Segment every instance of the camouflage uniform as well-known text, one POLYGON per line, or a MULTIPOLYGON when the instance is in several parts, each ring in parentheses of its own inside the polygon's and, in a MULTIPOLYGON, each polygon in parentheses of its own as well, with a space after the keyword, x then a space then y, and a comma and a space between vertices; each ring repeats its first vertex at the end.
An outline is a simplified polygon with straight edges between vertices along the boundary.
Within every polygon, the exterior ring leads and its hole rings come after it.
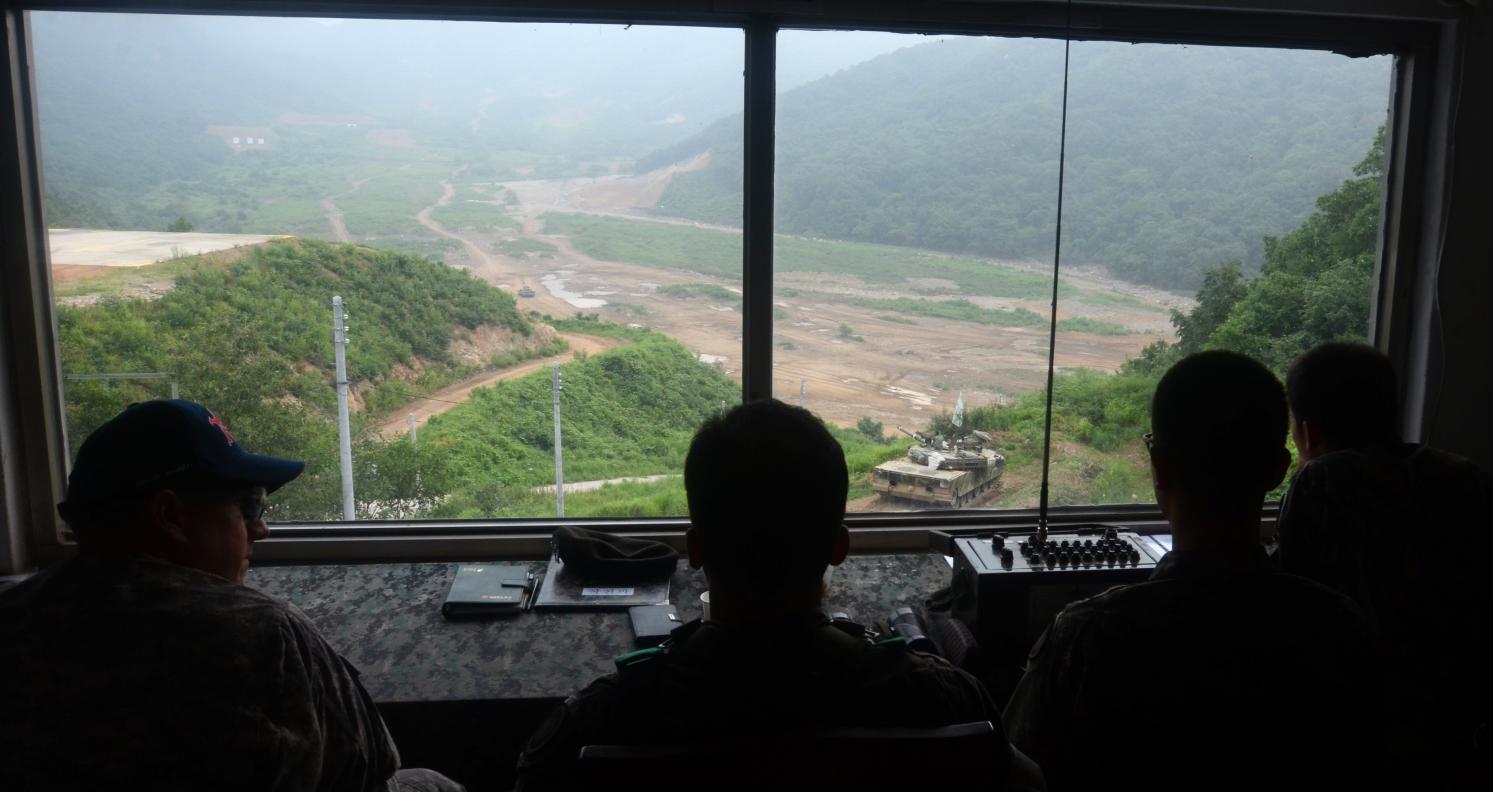
MULTIPOLYGON (((910 650, 901 639, 876 643, 831 624, 822 614, 813 613, 792 624, 756 631, 715 622, 692 622, 675 630, 670 641, 657 649, 632 653, 618 659, 618 673, 601 678, 565 701, 534 734, 519 761, 519 791, 569 789, 579 748, 594 744, 671 744, 773 734, 797 727, 931 727, 988 720, 1000 729, 999 711, 979 681, 937 657, 910 650)), ((1007 753, 989 758, 992 777, 1003 778, 1012 759, 1007 753)))
POLYGON ((1271 570, 1263 550, 1235 553, 1172 552, 1163 558, 1149 581, 1115 588, 1065 607, 1032 650, 1027 669, 1006 709, 1005 725, 1013 745, 1043 767, 1050 790, 1133 789, 1364 789, 1378 720, 1373 700, 1373 650, 1369 629, 1350 601, 1318 584, 1271 570))
POLYGON ((83 555, 39 574, 0 594, 0 698, 6 710, 0 724, 0 789, 307 790, 367 790, 393 788, 399 756, 355 669, 329 646, 302 612, 283 601, 200 571, 145 558, 83 555))
POLYGON ((1486 564, 1493 550, 1493 477, 1466 459, 1416 444, 1359 447, 1327 454, 1303 466, 1288 491, 1278 521, 1278 556, 1283 569, 1321 582, 1349 596, 1364 610, 1387 650, 1392 719, 1403 727, 1396 743, 1408 747, 1403 760, 1422 774, 1445 772, 1469 753, 1475 730, 1493 715, 1493 684, 1487 673, 1493 662, 1493 590, 1486 582, 1486 564))

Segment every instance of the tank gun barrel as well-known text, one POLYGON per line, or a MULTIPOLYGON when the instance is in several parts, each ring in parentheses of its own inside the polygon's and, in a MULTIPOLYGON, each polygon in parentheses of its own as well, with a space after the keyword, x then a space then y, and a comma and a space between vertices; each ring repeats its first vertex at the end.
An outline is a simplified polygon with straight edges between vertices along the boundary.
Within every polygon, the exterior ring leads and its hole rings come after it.
POLYGON ((898 424, 897 430, 916 440, 921 444, 926 445, 933 445, 934 439, 920 432, 906 430, 898 424))

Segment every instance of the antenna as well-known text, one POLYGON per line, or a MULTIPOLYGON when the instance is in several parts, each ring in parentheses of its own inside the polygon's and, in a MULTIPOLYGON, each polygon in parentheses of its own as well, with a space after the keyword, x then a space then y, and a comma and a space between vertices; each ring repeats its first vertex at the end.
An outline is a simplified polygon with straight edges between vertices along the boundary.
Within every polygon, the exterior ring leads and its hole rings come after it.
POLYGON ((1052 299, 1050 307, 1049 338, 1042 471, 1039 495, 1039 510, 1036 541, 1039 545, 1045 543, 1048 533, 1049 485, 1055 356, 1055 345, 1061 242, 1065 155, 1066 151, 1066 127, 1068 104, 1069 61, 1071 45, 1072 19, 1072 0, 1065 3, 1066 11, 1064 45, 1064 60, 1060 136, 1059 175, 1057 197, 1057 214, 1055 234, 1052 299))

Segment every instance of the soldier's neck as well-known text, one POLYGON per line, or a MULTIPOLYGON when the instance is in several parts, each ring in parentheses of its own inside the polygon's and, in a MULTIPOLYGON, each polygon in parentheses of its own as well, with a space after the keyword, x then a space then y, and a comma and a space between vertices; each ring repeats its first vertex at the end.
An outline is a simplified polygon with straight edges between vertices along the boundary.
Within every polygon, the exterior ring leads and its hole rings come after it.
POLYGON ((754 596, 749 593, 739 593, 711 588, 711 620, 729 623, 764 623, 790 619, 795 620, 804 618, 805 614, 822 613, 822 597, 816 592, 793 595, 777 594, 770 596, 754 596))
POLYGON ((1173 536, 1173 549, 1182 551, 1228 552, 1245 551, 1259 546, 1261 512, 1259 508, 1233 513, 1222 513, 1205 509, 1192 508, 1183 504, 1169 504, 1168 517, 1173 536))

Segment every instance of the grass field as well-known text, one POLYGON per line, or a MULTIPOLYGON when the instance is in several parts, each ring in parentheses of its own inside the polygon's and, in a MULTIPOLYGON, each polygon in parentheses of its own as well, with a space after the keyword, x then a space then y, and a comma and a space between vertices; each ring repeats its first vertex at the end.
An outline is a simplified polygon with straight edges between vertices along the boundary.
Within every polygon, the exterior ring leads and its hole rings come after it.
MULTIPOLYGON (((1051 293, 1051 277, 999 265, 992 261, 937 254, 891 246, 779 236, 776 240, 775 257, 776 270, 781 273, 815 273, 852 276, 869 285, 902 286, 911 278, 938 278, 951 281, 960 292, 972 295, 1012 298, 1040 298, 1051 293)), ((543 216, 545 233, 568 235, 577 248, 594 258, 695 272, 728 280, 739 280, 741 271, 741 235, 681 225, 634 221, 605 217, 550 213, 543 216)), ((1059 293, 1073 295, 1077 290, 1064 285, 1059 293)))

